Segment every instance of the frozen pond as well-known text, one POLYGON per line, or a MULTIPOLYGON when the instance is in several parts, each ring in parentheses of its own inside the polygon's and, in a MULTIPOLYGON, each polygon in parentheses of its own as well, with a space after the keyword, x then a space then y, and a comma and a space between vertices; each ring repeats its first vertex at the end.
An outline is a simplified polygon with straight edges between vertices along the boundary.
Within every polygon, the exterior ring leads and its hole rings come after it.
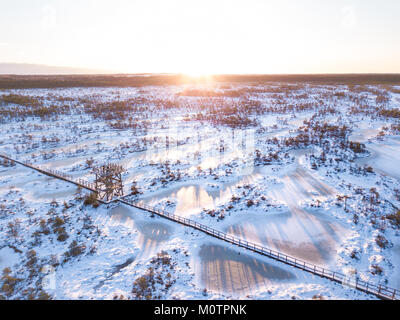
POLYGON ((198 214, 204 209, 212 209, 227 202, 233 196, 232 188, 238 184, 251 183, 262 176, 257 170, 252 174, 236 178, 226 183, 216 183, 217 186, 213 185, 213 187, 206 187, 204 183, 188 183, 152 193, 148 195, 140 197, 140 201, 150 205, 155 205, 163 200, 171 199, 176 201, 176 207, 174 211, 175 214, 183 216, 188 216, 198 214))
POLYGON ((382 129, 382 127, 370 128, 371 127, 362 126, 362 127, 357 129, 349 136, 349 140, 358 142, 365 143, 370 139, 376 137, 382 129))
POLYGON ((256 290, 266 290, 272 284, 297 279, 294 274, 284 269, 265 262, 261 259, 255 258, 241 251, 236 251, 221 245, 207 244, 203 244, 199 250, 198 254, 200 261, 195 264, 195 273, 199 275, 201 284, 205 287, 223 293, 248 294, 256 290))
POLYGON ((27 194, 27 199, 40 202, 44 200, 49 201, 55 200, 59 201, 63 201, 73 197, 77 190, 76 186, 70 183, 59 180, 34 171, 34 170, 23 167, 22 170, 10 170, 14 173, 12 181, 4 183, 0 185, 0 191, 14 188, 24 190, 27 194))
POLYGON ((368 165, 372 167, 379 173, 393 177, 400 180, 400 137, 392 137, 394 138, 389 138, 383 142, 378 141, 376 142, 366 144, 368 150, 371 154, 369 157, 356 159, 356 162, 361 166, 368 165))
MULTIPOLYGON (((400 267, 400 244, 397 244, 393 249, 393 250, 395 257, 395 262, 394 262, 397 267, 400 267)), ((400 275, 398 274, 396 275, 395 286, 396 288, 400 288, 400 275)))
POLYGON ((40 174, 33 170, 18 165, 18 169, 11 169, 7 172, 10 174, 3 174, 1 179, 3 183, 0 186, 0 190, 6 190, 12 188, 20 188, 32 193, 34 188, 37 191, 39 191, 37 185, 45 183, 51 180, 51 178, 47 176, 40 174))
POLYGON ((0 173, 0 177, 3 178, 12 177, 16 175, 17 174, 22 173, 28 170, 25 168, 21 166, 17 166, 19 167, 13 169, 9 169, 1 170, 0 173))
POLYGON ((59 200, 61 201, 74 196, 74 195, 77 191, 78 190, 76 186, 72 184, 68 184, 67 186, 62 186, 59 191, 54 191, 54 188, 52 191, 48 191, 40 189, 40 188, 32 193, 31 197, 37 200, 59 200))
POLYGON ((111 222, 112 225, 122 224, 136 230, 140 233, 137 244, 140 249, 141 247, 141 252, 140 256, 149 256, 156 253, 161 247, 163 243, 170 239, 173 233, 173 229, 168 224, 158 221, 154 221, 147 212, 132 209, 124 205, 118 205, 110 210, 111 222))
MULTIPOLYGON (((247 240, 256 242, 271 248, 307 261, 325 266, 335 257, 337 248, 348 234, 349 230, 342 224, 321 210, 303 208, 302 202, 306 200, 317 199, 322 201, 336 195, 336 191, 322 181, 307 169, 297 164, 293 169, 280 177, 280 183, 270 188, 266 193, 268 197, 284 203, 289 207, 288 211, 283 213, 247 214, 245 218, 226 228, 228 232, 247 240)), ((306 154, 308 149, 295 150, 291 153, 300 156, 306 154)))
POLYGON ((247 214, 245 219, 241 220, 226 228, 227 232, 249 241, 258 243, 267 247, 315 264, 324 266, 335 262, 332 261, 336 254, 337 247, 341 244, 348 232, 347 228, 325 214, 319 211, 313 212, 299 208, 295 208, 287 212, 269 215, 253 214, 247 214))
POLYGON ((324 200, 330 197, 336 196, 335 190, 322 181, 307 169, 300 167, 295 168, 295 169, 280 177, 280 183, 270 188, 267 192, 267 196, 269 197, 285 203, 290 207, 299 206, 302 201, 316 199, 324 200))
POLYGON ((8 267, 12 268, 11 267, 19 261, 20 257, 20 255, 14 251, 15 250, 7 246, 0 249, 0 272, 2 272, 4 268, 8 267))
POLYGON ((84 163, 86 159, 90 158, 87 156, 75 156, 73 157, 69 157, 64 159, 56 160, 51 160, 40 164, 41 167, 54 169, 59 170, 61 170, 67 167, 70 167, 77 164, 84 163))

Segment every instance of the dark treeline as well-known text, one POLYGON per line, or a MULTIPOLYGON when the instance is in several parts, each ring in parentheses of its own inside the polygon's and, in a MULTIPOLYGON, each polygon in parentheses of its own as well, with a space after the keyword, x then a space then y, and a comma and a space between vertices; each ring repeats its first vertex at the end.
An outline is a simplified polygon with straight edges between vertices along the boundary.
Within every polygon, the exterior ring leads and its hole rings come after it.
MULTIPOLYGON (((210 81, 210 78, 194 78, 176 74, 168 74, 126 75, 122 74, 120 75, 14 75, 0 75, 0 89, 50 88, 65 87, 132 87, 189 84, 197 84, 203 81, 206 83, 210 81)), ((244 83, 248 83, 252 85, 259 84, 266 84, 272 82, 301 83, 324 84, 345 84, 349 85, 364 84, 381 84, 400 85, 400 74, 320 74, 318 75, 216 75, 212 76, 212 81, 217 82, 244 83)))

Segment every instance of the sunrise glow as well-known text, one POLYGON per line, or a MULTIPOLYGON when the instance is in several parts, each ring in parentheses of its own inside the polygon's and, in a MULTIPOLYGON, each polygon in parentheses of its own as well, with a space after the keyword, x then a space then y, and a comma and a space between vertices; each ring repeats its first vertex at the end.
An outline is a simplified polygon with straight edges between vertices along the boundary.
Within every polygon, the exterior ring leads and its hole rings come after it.
POLYGON ((241 0, 227 1, 162 0, 134 1, 117 0, 112 2, 102 0, 90 1, 3 1, 0 13, 0 26, 3 31, 0 41, 0 62, 28 63, 98 69, 124 73, 183 73, 195 76, 218 73, 319 73, 400 72, 400 44, 398 40, 400 1, 388 0, 383 7, 378 0, 301 1, 287 0, 281 1, 241 0))

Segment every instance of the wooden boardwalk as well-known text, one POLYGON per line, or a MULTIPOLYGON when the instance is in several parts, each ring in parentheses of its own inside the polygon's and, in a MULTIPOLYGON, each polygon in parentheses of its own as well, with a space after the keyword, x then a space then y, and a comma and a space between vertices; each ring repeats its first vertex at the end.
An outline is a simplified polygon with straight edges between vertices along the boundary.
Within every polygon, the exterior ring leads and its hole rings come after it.
POLYGON ((95 184, 82 179, 74 179, 73 176, 59 171, 48 168, 43 168, 39 166, 34 165, 31 163, 26 161, 22 162, 17 160, 12 159, 7 156, 3 154, 0 154, 0 157, 5 159, 11 162, 14 162, 19 164, 37 171, 48 176, 63 180, 67 182, 72 183, 82 188, 84 188, 93 192, 96 192, 95 185, 95 184))
POLYGON ((333 281, 369 294, 372 294, 381 299, 390 300, 400 300, 400 291, 381 284, 378 285, 355 278, 346 276, 340 273, 329 270, 274 250, 262 246, 258 244, 241 239, 189 219, 163 211, 155 209, 149 206, 120 199, 118 201, 125 204, 141 209, 187 226, 191 227, 214 237, 265 256, 292 266, 313 274, 333 281))
MULTIPOLYGON (((357 278, 346 276, 340 273, 329 270, 271 249, 262 246, 258 244, 241 239, 192 220, 160 210, 154 208, 146 205, 128 201, 122 198, 111 201, 118 201, 125 204, 151 213, 181 224, 195 229, 205 233, 211 236, 268 257, 313 274, 333 281, 341 284, 375 296, 381 299, 392 300, 400 300, 400 291, 381 284, 374 284, 370 282, 363 281, 357 278)), ((56 170, 49 169, 45 169, 27 162, 22 162, 12 159, 0 153, 0 157, 14 162, 35 170, 49 176, 69 182, 96 193, 95 185, 82 179, 74 179, 72 176, 56 170)), ((99 202, 106 203, 104 201, 99 202)))

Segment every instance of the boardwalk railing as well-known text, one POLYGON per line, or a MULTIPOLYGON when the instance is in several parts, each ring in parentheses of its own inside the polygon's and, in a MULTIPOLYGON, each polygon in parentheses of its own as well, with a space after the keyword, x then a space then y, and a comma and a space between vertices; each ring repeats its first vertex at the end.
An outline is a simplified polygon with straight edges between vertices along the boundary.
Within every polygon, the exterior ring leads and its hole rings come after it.
POLYGON ((73 176, 60 171, 49 168, 43 168, 39 166, 33 164, 27 161, 19 161, 12 159, 7 156, 3 154, 0 154, 0 158, 1 157, 8 160, 8 161, 17 163, 29 168, 33 169, 46 175, 54 177, 74 184, 91 191, 96 192, 96 187, 94 183, 91 183, 85 180, 80 178, 76 179, 75 180, 73 176))
MULTIPOLYGON (((384 299, 400 300, 400 291, 381 284, 375 284, 352 277, 347 276, 307 262, 282 253, 242 239, 233 236, 192 220, 160 210, 154 208, 145 204, 141 204, 127 201, 123 199, 116 199, 120 202, 149 212, 193 228, 217 238, 252 251, 311 273, 331 280, 366 293, 375 295, 379 298, 384 299)), ((95 185, 82 179, 74 179, 71 175, 55 170, 46 168, 46 169, 34 165, 28 162, 22 162, 12 159, 0 153, 0 157, 36 170, 44 174, 70 182, 92 191, 96 191, 95 185)))
POLYGON ((266 256, 308 272, 331 280, 366 293, 374 295, 381 299, 400 300, 400 291, 381 284, 375 284, 352 277, 349 277, 338 272, 335 272, 293 257, 277 251, 267 248, 255 243, 238 238, 226 233, 189 219, 163 211, 154 208, 145 204, 141 204, 119 199, 119 201, 128 205, 153 213, 171 220, 196 229, 212 236, 247 249, 260 254, 266 256))

